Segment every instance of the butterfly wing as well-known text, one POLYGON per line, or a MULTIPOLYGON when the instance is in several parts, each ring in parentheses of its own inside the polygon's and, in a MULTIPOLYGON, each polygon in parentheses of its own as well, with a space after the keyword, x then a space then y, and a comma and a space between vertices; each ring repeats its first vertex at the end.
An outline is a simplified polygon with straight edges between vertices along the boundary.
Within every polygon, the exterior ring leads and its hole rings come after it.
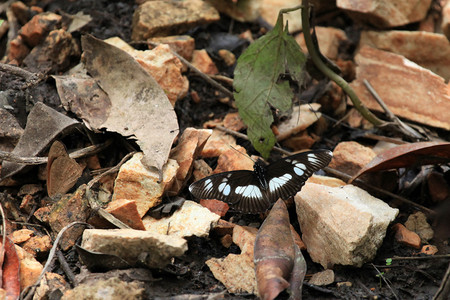
POLYGON ((318 150, 299 153, 279 160, 267 166, 266 176, 267 184, 267 194, 269 199, 272 203, 276 201, 280 198, 287 199, 299 192, 306 181, 313 173, 328 165, 332 157, 332 152, 328 150, 318 150))
POLYGON ((257 213, 266 211, 271 206, 265 191, 261 189, 258 180, 253 171, 245 170, 240 170, 238 171, 234 171, 221 173, 209 176, 197 181, 190 185, 189 189, 192 195, 200 199, 217 199, 227 203, 236 210, 248 213, 257 213))

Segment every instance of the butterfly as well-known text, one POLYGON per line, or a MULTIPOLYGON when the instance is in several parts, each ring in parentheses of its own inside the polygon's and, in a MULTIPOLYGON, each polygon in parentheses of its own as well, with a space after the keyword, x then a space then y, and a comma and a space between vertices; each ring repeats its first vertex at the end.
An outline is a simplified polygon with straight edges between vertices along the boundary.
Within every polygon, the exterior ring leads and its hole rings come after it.
POLYGON ((209 176, 195 182, 189 186, 189 190, 194 197, 201 199, 217 199, 227 203, 236 210, 247 213, 255 213, 264 212, 274 203, 280 198, 287 199, 297 194, 301 189, 307 179, 315 172, 328 165, 332 157, 332 152, 328 150, 317 150, 304 152, 283 158, 268 165, 260 159, 255 162, 253 171, 247 170, 240 170, 220 173, 209 176))

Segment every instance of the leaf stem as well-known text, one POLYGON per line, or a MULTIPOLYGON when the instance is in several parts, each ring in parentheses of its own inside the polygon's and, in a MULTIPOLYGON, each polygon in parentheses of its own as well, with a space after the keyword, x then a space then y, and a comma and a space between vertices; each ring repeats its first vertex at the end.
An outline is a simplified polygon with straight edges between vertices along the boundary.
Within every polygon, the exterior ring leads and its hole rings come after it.
POLYGON ((355 92, 345 80, 326 66, 326 64, 321 60, 319 55, 313 44, 312 39, 310 32, 309 15, 309 0, 302 0, 302 4, 303 8, 301 12, 303 32, 306 46, 313 62, 315 65, 322 73, 335 82, 345 91, 350 98, 355 108, 360 112, 362 116, 374 125, 380 127, 387 125, 388 123, 378 118, 371 112, 367 108, 359 99, 355 92))

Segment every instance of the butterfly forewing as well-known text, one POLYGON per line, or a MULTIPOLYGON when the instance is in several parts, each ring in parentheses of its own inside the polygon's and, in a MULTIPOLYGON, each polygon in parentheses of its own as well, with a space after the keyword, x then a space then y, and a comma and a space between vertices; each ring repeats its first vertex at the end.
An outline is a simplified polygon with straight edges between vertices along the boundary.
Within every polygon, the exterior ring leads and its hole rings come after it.
POLYGON ((258 179, 253 171, 245 170, 241 170, 239 171, 234 171, 221 173, 206 177, 190 185, 189 189, 192 195, 200 199, 217 199, 230 204, 235 210, 252 213, 263 212, 267 210, 271 204, 268 200, 267 196, 264 191, 260 188, 258 179))
POLYGON ((279 160, 269 165, 266 172, 266 178, 268 185, 268 193, 270 201, 274 202, 280 198, 286 199, 297 194, 310 176, 315 172, 328 165, 332 157, 332 153, 327 150, 318 150, 299 153, 279 160))

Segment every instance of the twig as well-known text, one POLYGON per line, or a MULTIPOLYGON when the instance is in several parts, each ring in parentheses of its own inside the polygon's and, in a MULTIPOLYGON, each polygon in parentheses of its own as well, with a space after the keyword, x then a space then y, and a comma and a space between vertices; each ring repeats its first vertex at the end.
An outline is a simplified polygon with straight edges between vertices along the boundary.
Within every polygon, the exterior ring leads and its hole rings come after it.
MULTIPOLYGON (((3 266, 5 254, 6 236, 6 217, 4 213, 3 207, 0 201, 0 212, 2 219, 2 244, 0 248, 0 266, 3 266)), ((3 195, 2 193, 2 197, 5 197, 4 193, 3 195)))
POLYGON ((0 64, 0 71, 11 74, 15 75, 24 79, 27 81, 37 80, 40 77, 36 74, 28 71, 19 67, 12 65, 1 63, 0 64))
POLYGON ((385 121, 381 120, 372 113, 367 108, 359 99, 355 92, 345 80, 326 66, 326 65, 321 59, 317 49, 315 49, 310 32, 309 15, 309 0, 302 0, 302 4, 304 7, 301 11, 303 31, 306 47, 307 45, 308 52, 313 62, 318 69, 325 75, 332 80, 342 88, 350 98, 354 106, 361 114, 365 118, 374 125, 378 127, 383 127, 389 124, 385 121))
POLYGON ((75 275, 72 271, 60 249, 56 251, 57 258, 59 262, 61 267, 66 275, 71 285, 74 286, 75 280, 75 275))
POLYGON ((388 282, 387 280, 374 264, 372 262, 371 266, 372 265, 375 270, 376 270, 378 274, 383 280, 386 284, 393 294, 395 298, 395 299, 399 299, 395 292, 388 282))
MULTIPOLYGON (((47 163, 48 159, 47 157, 23 157, 10 152, 0 151, 0 160, 10 161, 14 163, 30 165, 38 165, 47 163)), ((69 156, 74 159, 93 155, 102 151, 106 148, 112 144, 112 139, 111 139, 102 144, 89 146, 70 153, 69 156)))
POLYGON ((33 285, 28 287, 22 291, 21 295, 21 299, 27 300, 31 298, 35 292, 36 288, 40 283, 43 277, 48 270, 50 265, 51 264, 53 260, 60 240, 65 231, 75 225, 83 225, 89 227, 93 227, 89 224, 84 222, 76 221, 67 225, 63 228, 61 230, 58 234, 55 240, 52 248, 49 253, 46 263, 43 268, 38 278, 33 285), (26 294, 25 298, 23 296, 26 294))
POLYGON ((393 261, 396 260, 424 260, 443 259, 450 259, 450 254, 444 254, 442 255, 434 255, 426 256, 408 257, 395 257, 395 256, 391 258, 393 261))
POLYGON ((417 140, 423 140, 423 136, 406 124, 404 123, 394 114, 390 110, 369 82, 365 79, 363 79, 363 83, 374 98, 383 109, 385 112, 387 116, 390 121, 397 125, 397 126, 392 127, 394 128, 398 131, 412 139, 417 140))
MULTIPOLYGON (((233 97, 233 93, 229 90, 223 86, 201 71, 180 55, 176 52, 170 49, 171 53, 177 57, 181 62, 187 65, 190 69, 196 73, 203 79, 226 95, 232 98, 233 97)), ((146 43, 154 47, 155 47, 161 44, 159 43, 147 41, 144 43, 146 43)))

